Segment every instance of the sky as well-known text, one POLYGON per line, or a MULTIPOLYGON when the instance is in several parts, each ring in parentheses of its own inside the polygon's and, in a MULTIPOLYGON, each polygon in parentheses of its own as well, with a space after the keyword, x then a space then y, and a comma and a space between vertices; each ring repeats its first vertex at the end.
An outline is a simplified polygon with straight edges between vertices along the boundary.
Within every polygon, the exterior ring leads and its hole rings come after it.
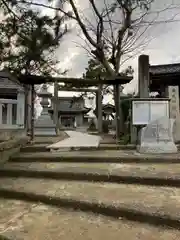
MULTIPOLYGON (((134 77, 130 84, 127 84, 124 89, 124 93, 130 93, 137 90, 138 86, 137 84, 138 74, 138 56, 141 54, 148 54, 150 58, 150 64, 155 65, 160 64, 164 64, 175 63, 180 62, 180 0, 155 0, 152 6, 150 11, 153 13, 149 15, 149 21, 156 17, 156 21, 162 21, 162 24, 155 24, 149 28, 149 30, 145 32, 144 37, 149 40, 149 44, 145 45, 144 50, 133 52, 133 58, 126 62, 126 64, 122 67, 125 68, 130 65, 134 68, 134 77), (167 8, 169 8, 162 12, 157 16, 156 12, 167 8), (169 9, 170 4, 171 8, 176 5, 176 9, 169 9), (175 20, 175 22, 169 22, 169 20, 175 20), (167 21, 166 23, 163 21, 167 21)), ((89 57, 88 52, 81 46, 84 45, 84 37, 82 33, 75 22, 76 21, 71 20, 68 24, 68 26, 71 31, 66 35, 64 37, 61 43, 60 47, 57 51, 57 58, 61 61, 60 66, 62 70, 68 69, 67 76, 74 77, 82 77, 82 74, 87 66, 88 61, 89 57)), ((89 7, 88 0, 76 0, 77 5, 79 10, 88 18, 90 22, 94 22, 94 18, 91 11, 89 7)), ((78 95, 77 93, 69 92, 60 92, 59 96, 67 96, 78 95)), ((112 98, 109 96, 107 96, 104 101, 112 103, 112 98)), ((102 4, 103 0, 96 0, 96 4, 102 4)), ((49 91, 53 92, 53 87, 50 87, 49 91)), ((45 10, 49 15, 51 10, 45 10)))

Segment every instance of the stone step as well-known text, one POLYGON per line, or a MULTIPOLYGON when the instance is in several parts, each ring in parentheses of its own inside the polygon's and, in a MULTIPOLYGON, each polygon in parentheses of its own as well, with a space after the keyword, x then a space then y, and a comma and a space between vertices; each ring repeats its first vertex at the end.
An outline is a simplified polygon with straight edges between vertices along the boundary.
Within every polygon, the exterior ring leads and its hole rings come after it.
POLYGON ((180 228, 180 218, 179 214, 180 200, 180 189, 164 187, 148 187, 135 185, 100 183, 75 182, 49 180, 45 180, 22 178, 18 179, 14 178, 1 178, 0 181, 1 186, 0 191, 0 198, 23 200, 31 202, 39 202, 50 205, 66 208, 96 213, 117 218, 125 218, 129 220, 137 221, 156 225, 156 226, 160 225, 177 228, 180 228))
POLYGON ((102 162, 113 163, 148 163, 146 164, 153 163, 180 163, 180 154, 140 154, 138 153, 134 150, 110 150, 88 151, 71 151, 68 149, 64 149, 61 151, 48 152, 42 153, 44 152, 23 153, 15 154, 17 155, 11 157, 10 161, 19 162, 91 162, 104 163, 102 162))
MULTIPOLYGON (((91 150, 91 151, 108 150, 131 150, 135 149, 135 145, 126 145, 108 144, 101 144, 97 147, 81 147, 77 149, 80 151, 86 151, 91 150)), ((40 143, 38 144, 28 145, 22 148, 21 147, 21 152, 39 152, 47 152, 51 150, 47 148, 48 144, 46 143, 40 143)), ((71 148, 67 148, 72 151, 75 149, 71 148)))
POLYGON ((35 144, 50 144, 55 143, 59 141, 61 141, 69 137, 68 136, 65 132, 60 132, 60 135, 58 136, 48 136, 50 137, 44 136, 35 136, 34 143, 35 144))
POLYGON ((18 178, 25 177, 41 179, 51 179, 77 181, 101 182, 135 184, 158 186, 163 186, 180 187, 180 164, 125 164, 91 163, 57 163, 19 162, 10 162, 1 166, 0 170, 0 174, 1 178, 8 177, 14 177, 18 178))
POLYGON ((49 152, 50 150, 46 148, 48 145, 47 143, 38 143, 40 144, 27 145, 24 147, 20 149, 20 152, 26 153, 41 152, 49 152))

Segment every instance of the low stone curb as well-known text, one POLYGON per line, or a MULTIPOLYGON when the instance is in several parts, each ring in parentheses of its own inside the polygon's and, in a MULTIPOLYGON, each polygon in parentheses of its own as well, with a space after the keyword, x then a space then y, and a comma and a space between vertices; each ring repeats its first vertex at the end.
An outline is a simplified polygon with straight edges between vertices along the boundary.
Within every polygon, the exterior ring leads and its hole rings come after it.
POLYGON ((46 196, 41 194, 35 194, 31 192, 28 193, 26 192, 17 191, 0 188, 0 198, 7 199, 13 199, 26 201, 31 202, 40 202, 49 205, 63 208, 68 209, 72 209, 77 211, 92 212, 96 214, 100 214, 106 216, 116 218, 124 218, 128 220, 144 223, 146 223, 157 226, 170 227, 176 229, 180 229, 180 219, 174 218, 170 216, 165 215, 157 213, 150 213, 143 211, 139 211, 131 208, 119 207, 102 203, 95 202, 91 201, 82 201, 77 199, 67 198, 62 198, 50 196, 46 196))
POLYGON ((63 155, 63 152, 59 152, 54 154, 48 152, 36 155, 31 154, 33 155, 17 154, 17 155, 10 158, 11 163, 12 162, 51 162, 82 163, 148 163, 146 164, 153 163, 159 164, 164 163, 170 164, 174 163, 175 164, 180 163, 180 154, 179 156, 175 155, 161 155, 163 156, 159 155, 158 156, 154 155, 149 156, 141 155, 126 155, 122 156, 119 154, 121 156, 113 156, 109 151, 108 155, 100 156, 86 155, 80 154, 84 152, 71 151, 72 155, 63 155), (110 155, 112 156, 107 156, 110 155))
POLYGON ((27 145, 24 147, 20 149, 20 152, 24 153, 37 152, 44 152, 42 153, 47 152, 51 152, 49 151, 51 150, 46 148, 47 144, 36 144, 34 145, 27 145))
POLYGON ((4 236, 0 235, 0 240, 12 240, 4 236))
POLYGON ((180 178, 176 177, 149 177, 133 176, 122 174, 124 175, 106 174, 97 173, 83 172, 77 172, 71 171, 67 172, 63 171, 54 171, 34 170, 14 169, 2 168, 1 166, 0 173, 0 178, 7 177, 25 178, 48 179, 62 180, 75 181, 80 181, 99 182, 103 182, 123 184, 134 184, 145 185, 149 186, 174 187, 179 188, 180 186, 180 178))

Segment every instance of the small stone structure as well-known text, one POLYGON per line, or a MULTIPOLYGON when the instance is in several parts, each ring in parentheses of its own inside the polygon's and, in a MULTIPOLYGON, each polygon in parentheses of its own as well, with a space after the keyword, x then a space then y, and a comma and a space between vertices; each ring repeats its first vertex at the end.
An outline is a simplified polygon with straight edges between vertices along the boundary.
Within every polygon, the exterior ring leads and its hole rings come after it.
POLYGON ((48 112, 48 107, 49 103, 48 99, 51 98, 52 94, 47 91, 47 86, 45 83, 42 87, 42 89, 39 94, 38 94, 40 98, 42 98, 41 104, 43 109, 40 116, 39 117, 35 122, 35 135, 38 136, 55 136, 56 134, 55 127, 55 123, 54 125, 53 120, 48 112))
POLYGON ((138 146, 138 151, 141 153, 175 153, 177 152, 177 148, 174 142, 173 137, 173 129, 174 119, 170 119, 167 117, 163 117, 161 118, 156 120, 150 123, 145 127, 142 129, 141 133, 141 137, 140 146, 138 146))

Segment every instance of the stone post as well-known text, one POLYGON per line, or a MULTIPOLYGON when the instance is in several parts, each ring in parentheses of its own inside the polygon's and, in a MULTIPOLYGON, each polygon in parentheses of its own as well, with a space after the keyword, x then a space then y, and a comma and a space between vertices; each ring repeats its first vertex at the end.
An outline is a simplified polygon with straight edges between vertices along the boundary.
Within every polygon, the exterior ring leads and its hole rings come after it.
POLYGON ((18 103, 17 106, 17 125, 19 125, 19 127, 23 128, 25 123, 25 93, 23 89, 19 89, 18 91, 17 98, 18 103))

